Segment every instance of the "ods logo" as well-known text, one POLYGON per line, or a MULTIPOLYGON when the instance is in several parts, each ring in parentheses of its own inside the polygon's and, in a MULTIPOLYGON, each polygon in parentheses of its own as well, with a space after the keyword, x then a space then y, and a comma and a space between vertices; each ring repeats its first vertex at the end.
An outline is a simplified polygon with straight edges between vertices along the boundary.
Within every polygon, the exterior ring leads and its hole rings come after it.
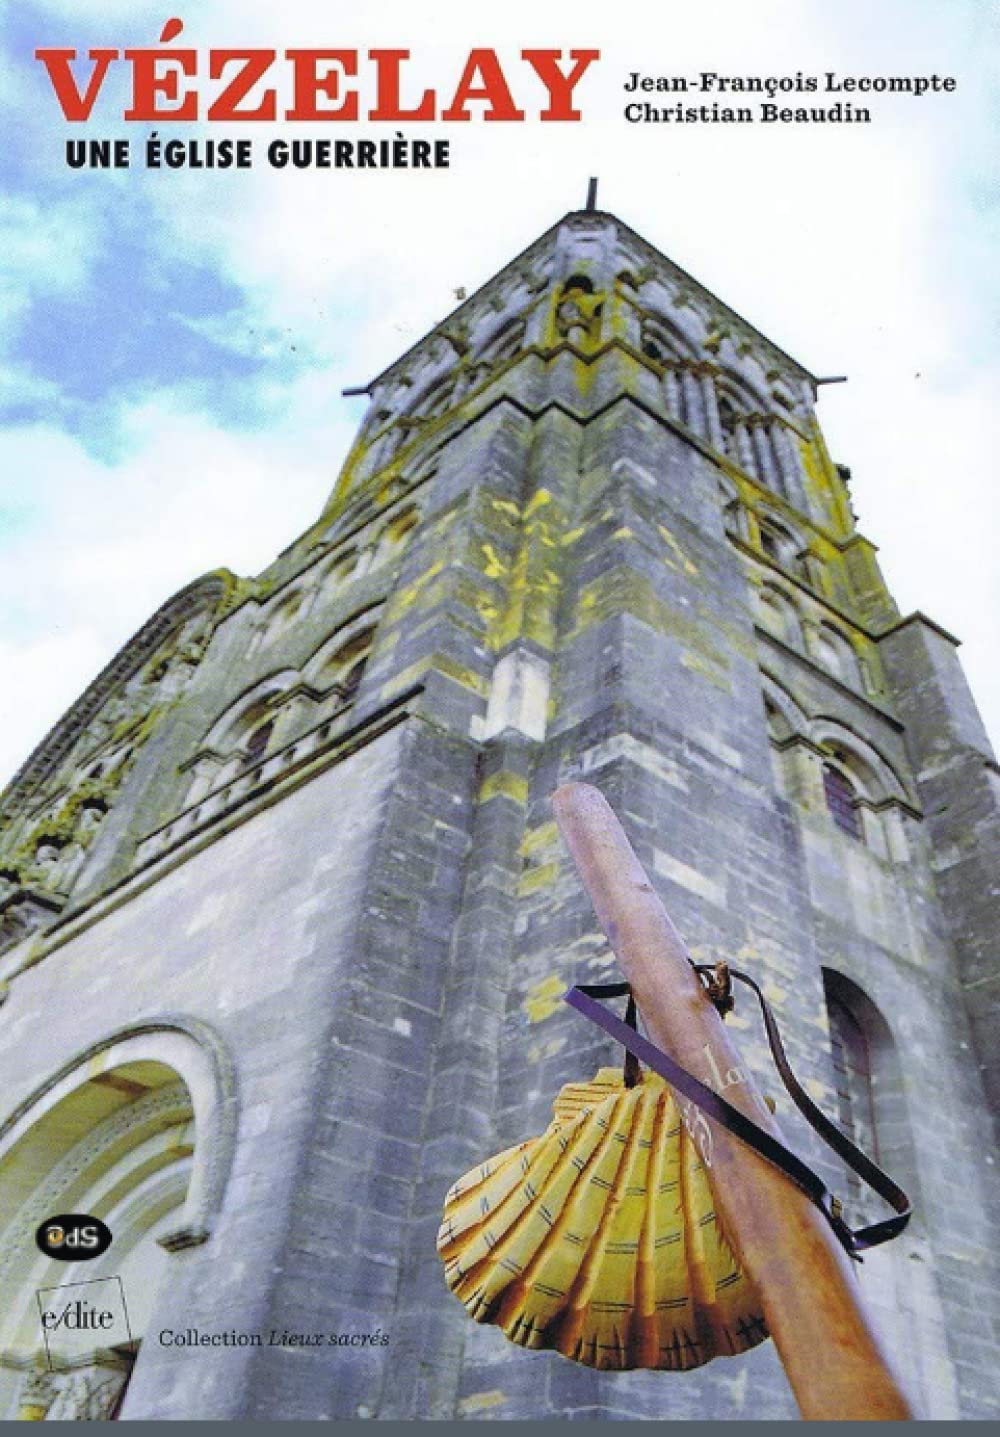
POLYGON ((82 1214, 61 1214, 45 1220, 36 1230, 36 1245, 46 1256, 62 1261, 77 1262, 99 1257, 111 1246, 112 1235, 109 1229, 100 1219, 82 1214))

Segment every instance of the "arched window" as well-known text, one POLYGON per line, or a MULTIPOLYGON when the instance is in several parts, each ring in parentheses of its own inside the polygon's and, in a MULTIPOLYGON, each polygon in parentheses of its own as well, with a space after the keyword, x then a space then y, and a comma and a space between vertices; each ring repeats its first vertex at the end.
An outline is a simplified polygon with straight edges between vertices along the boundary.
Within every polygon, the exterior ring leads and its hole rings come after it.
POLYGON ((436 380, 412 408, 410 414, 416 417, 431 418, 443 413, 450 403, 457 384, 457 375, 449 373, 436 380))
MULTIPOLYGON (((823 982, 829 1030, 836 1105, 833 1115, 842 1131, 867 1155, 912 1193, 914 1162, 912 1139, 906 1119, 903 1077, 894 1040, 885 1018, 867 994, 846 976, 831 969, 823 969, 823 982)), ((845 1168, 842 1191, 853 1211, 848 1213, 849 1221, 862 1222, 887 1215, 883 1203, 855 1173, 845 1168)))
POLYGON ((260 761, 265 752, 274 729, 274 721, 270 719, 252 731, 248 739, 243 753, 242 762, 245 767, 251 767, 260 761))
POLYGON ((339 553, 329 566, 326 576, 335 583, 345 582, 354 575, 359 566, 359 556, 356 547, 351 547, 339 553))
POLYGON ((719 396, 717 405, 720 425, 724 442, 725 452, 734 459, 739 460, 740 456, 737 444, 736 433, 739 420, 736 409, 727 395, 723 394, 719 396))
POLYGON ((327 648, 327 656, 323 658, 323 651, 310 662, 309 672, 322 690, 334 689, 341 700, 346 703, 351 702, 358 691, 374 641, 375 627, 371 626, 356 632, 350 637, 327 648))
POLYGON ((419 520, 419 512, 415 506, 409 506, 396 514, 381 530, 375 543, 371 564, 373 569, 388 559, 397 557, 419 520))
MULTIPOLYGON (((827 986, 826 997, 839 1126, 854 1143, 877 1163, 879 1156, 872 1073, 873 1069, 869 1040, 860 1022, 843 998, 827 986)), ((860 1179, 852 1171, 848 1177, 848 1187, 857 1196, 861 1190, 860 1179)))
POLYGON ((784 591, 771 584, 764 584, 758 594, 759 609, 761 621, 767 630, 786 643, 796 648, 802 648, 802 631, 798 613, 794 604, 784 591))
POLYGON ((594 283, 585 275, 580 273, 576 273, 567 278, 562 287, 562 293, 567 294, 574 290, 580 291, 587 294, 594 294, 594 283))
POLYGON ((823 766, 823 782, 827 808, 837 826, 844 832, 856 840, 863 841, 863 827, 860 813, 857 807, 855 791, 850 781, 840 769, 826 762, 823 766))
POLYGON ((803 546, 802 542, 787 528, 770 517, 759 517, 758 522, 760 537, 760 546, 764 554, 773 562, 796 574, 801 574, 803 566, 800 556, 803 546))
POLYGON ((301 617, 305 611, 305 595, 302 589, 295 589, 284 597, 274 611, 267 629, 267 637, 270 638, 287 629, 296 619, 301 617))
POLYGON ((907 863, 910 856, 906 819, 907 811, 913 805, 912 795, 886 758, 859 734, 832 717, 817 717, 808 724, 808 737, 819 762, 810 763, 810 807, 818 807, 818 815, 829 836, 831 857, 839 849, 842 862, 845 854, 827 819, 832 817, 835 828, 862 843, 870 855, 887 863, 907 863))
POLYGON ((296 670, 285 670, 266 679, 242 697, 219 717, 206 734, 194 765, 192 781, 185 800, 185 808, 201 802, 205 795, 244 774, 262 761, 268 749, 283 700, 283 692, 300 677, 296 670))
POLYGON ((526 330, 524 319, 517 317, 503 323, 501 327, 489 337, 476 357, 480 363, 498 363, 512 357, 522 346, 526 330))
POLYGON ((780 563, 782 556, 782 547, 776 532, 768 525, 760 524, 760 541, 762 551, 772 560, 780 563))
POLYGON ((341 692, 344 699, 349 700, 353 698, 359 688, 368 656, 367 651, 354 660, 347 669, 340 681, 341 692))
POLYGON ((640 346, 643 352, 662 363, 670 364, 679 361, 697 361, 699 354, 695 347, 683 332, 668 317, 655 313, 645 313, 642 318, 640 332, 640 346))
POLYGON ((336 667, 337 679, 342 695, 345 699, 352 698, 359 688, 364 669, 370 653, 374 635, 372 629, 358 635, 345 646, 330 663, 336 667))
POLYGON ((859 668, 857 658, 849 640, 836 628, 831 624, 824 622, 815 635, 813 646, 815 656, 831 674, 845 682, 856 687, 859 681, 859 668))

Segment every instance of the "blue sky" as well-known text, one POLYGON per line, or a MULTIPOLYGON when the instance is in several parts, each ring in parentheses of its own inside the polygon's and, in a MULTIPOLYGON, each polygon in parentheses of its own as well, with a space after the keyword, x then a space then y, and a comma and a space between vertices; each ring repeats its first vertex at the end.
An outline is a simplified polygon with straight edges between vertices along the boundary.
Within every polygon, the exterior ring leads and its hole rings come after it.
MULTIPOLYGON (((63 162, 65 136, 129 137, 138 152, 148 129, 121 122, 125 81, 112 70, 100 94, 92 126, 63 126, 43 67, 32 58, 35 46, 50 39, 78 46, 151 40, 156 24, 98 20, 99 5, 82 17, 65 18, 62 8, 28 4, 8 10, 5 42, 19 77, 4 164, 3 231, 13 237, 13 282, 21 281, 4 357, 19 382, 7 395, 6 422, 21 425, 58 420, 60 431, 77 439, 89 455, 113 463, 125 458, 126 440, 120 421, 123 409, 147 396, 168 390, 182 392, 187 408, 203 410, 228 429, 253 430, 273 418, 270 406, 259 402, 264 381, 280 387, 299 373, 312 357, 291 330, 269 323, 245 306, 244 290, 216 255, 179 252, 164 231, 159 195, 175 176, 144 171, 135 159, 129 172, 69 170, 63 162)), ((155 22, 160 11, 144 7, 155 22)))
POLYGON ((0 666, 12 678, 0 724, 0 782, 151 611, 192 577, 219 564, 254 573, 310 522, 326 499, 364 406, 339 392, 372 376, 452 307, 457 286, 477 286, 566 210, 581 204, 588 174, 601 174, 601 200, 817 373, 849 373, 850 383, 823 391, 820 413, 835 456, 853 467, 855 504, 904 611, 920 607, 965 639, 964 658, 995 735, 1000 731, 1000 679, 995 662, 998 593, 997 406, 998 75, 993 7, 970 0, 843 0, 714 0, 635 11, 625 27, 605 4, 514 0, 490 14, 447 0, 425 8, 390 0, 346 7, 303 0, 203 0, 186 15, 184 42, 412 47, 416 84, 453 82, 471 44, 493 44, 513 62, 523 45, 599 46, 603 59, 581 88, 585 122, 568 126, 452 126, 453 169, 434 175, 247 172, 75 172, 62 163, 67 134, 144 137, 147 126, 122 124, 122 87, 111 75, 88 127, 67 127, 32 50, 36 44, 152 44, 171 9, 130 0, 56 0, 2 7, 4 144, 0 218, 0 666), (656 71, 955 73, 955 96, 875 102, 876 124, 836 129, 626 126, 621 116, 623 79, 643 67, 656 71))

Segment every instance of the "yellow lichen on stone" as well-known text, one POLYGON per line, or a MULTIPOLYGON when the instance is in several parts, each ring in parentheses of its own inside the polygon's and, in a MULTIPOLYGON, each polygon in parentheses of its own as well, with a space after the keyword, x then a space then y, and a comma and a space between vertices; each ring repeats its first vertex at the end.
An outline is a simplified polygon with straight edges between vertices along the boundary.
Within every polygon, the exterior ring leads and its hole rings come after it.
POLYGON ((731 692, 731 687, 715 662, 708 658, 689 650, 684 650, 681 655, 681 665, 690 671, 698 674, 721 691, 727 693, 731 692))
POLYGON ((603 571, 578 596, 572 636, 594 623, 615 617, 625 612, 647 624, 655 630, 697 648, 701 661, 715 665, 718 671, 727 671, 728 664, 723 654, 706 643, 704 626, 698 620, 663 602, 647 578, 624 564, 603 571))
POLYGON ((479 800, 482 804, 497 796, 506 796, 521 805, 526 804, 528 789, 527 779, 507 770, 501 770, 485 778, 479 789, 479 800))
POLYGON ((530 1064, 535 1065, 558 1055, 567 1046, 567 1038, 563 1037, 553 1037, 540 1042, 529 1044, 527 1051, 527 1056, 530 1064))
POLYGON ((520 510, 516 504, 508 500, 503 500, 496 498, 491 498, 490 503, 493 508, 499 512, 508 515, 514 519, 520 518, 520 510))
POLYGON ((532 869, 525 873, 520 880, 518 886, 519 894, 524 895, 532 892, 554 881, 558 873, 558 863, 551 862, 532 869))
POLYGON ((556 974, 552 974, 529 988, 523 1001, 522 1007, 531 1023, 542 1021, 560 1008, 563 994, 566 990, 567 983, 556 974))
POLYGON ((484 597, 480 597, 476 601, 474 606, 476 612, 482 621, 487 627, 491 627, 499 617, 500 612, 500 606, 491 602, 484 597))
POLYGON ((458 1403, 458 1409, 463 1416, 479 1412, 504 1403, 507 1399, 505 1394, 497 1389, 468 1395, 458 1403))
POLYGON ((423 677, 431 666, 431 656, 427 655, 400 670, 380 689, 380 697, 384 702, 423 677))
POLYGON ((429 669, 439 672, 482 697, 488 696, 489 681, 458 664, 447 655, 434 653, 421 658, 397 673, 380 691, 380 697, 385 701, 425 676, 429 669))
POLYGON ((558 829, 555 821, 550 821, 526 831, 519 847, 519 853, 525 856, 535 852, 540 848, 556 843, 558 839, 558 829))
POLYGON ((676 538, 668 528, 662 524, 658 524, 657 529, 661 536, 671 549, 685 572, 693 577, 699 573, 696 565, 687 557, 676 538))
POLYGON ((532 515, 539 509, 546 506, 552 502, 552 494, 547 490, 540 487, 535 492, 525 508, 524 513, 525 520, 532 515))
POLYGON ((500 578, 507 572, 507 568, 499 557, 491 544, 485 543, 480 546, 486 560, 482 571, 487 578, 500 578))
POLYGON ((468 689, 483 697, 487 697, 489 692, 489 681, 468 668, 457 663, 447 655, 435 653, 431 662, 434 669, 452 679, 463 687, 468 689))
POLYGON ((523 532, 510 572, 507 605, 499 622, 489 637, 492 648, 501 649, 520 638, 530 638, 543 647, 553 647, 556 634, 556 601, 560 584, 558 574, 543 562, 544 550, 557 547, 558 541, 553 532, 559 521, 558 510, 552 514, 542 513, 554 501, 546 489, 538 489, 525 507, 523 532))
POLYGON ((387 611, 387 620, 391 621, 405 612, 414 604, 428 585, 445 567, 443 560, 439 559, 432 562, 426 570, 407 585, 397 590, 390 601, 387 611))
POLYGON ((795 435, 795 441, 802 468, 805 474, 808 486, 814 493, 826 487, 826 476, 813 443, 800 435, 795 435))

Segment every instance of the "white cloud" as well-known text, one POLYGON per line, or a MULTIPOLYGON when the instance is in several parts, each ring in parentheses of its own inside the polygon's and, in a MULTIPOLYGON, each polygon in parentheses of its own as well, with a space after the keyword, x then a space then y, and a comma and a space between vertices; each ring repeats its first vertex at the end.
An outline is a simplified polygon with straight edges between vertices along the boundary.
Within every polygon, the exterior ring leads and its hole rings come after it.
POLYGON ((241 573, 258 572, 315 517, 319 501, 333 486, 337 456, 345 451, 352 433, 343 417, 324 412, 317 376, 310 376, 287 394, 283 418, 262 435, 227 432, 206 417, 175 407, 169 394, 128 408, 120 417, 128 455, 115 464, 96 461, 69 437, 43 425, 0 432, 0 472, 20 477, 31 506, 45 517, 41 533, 27 529, 4 545, 3 588, 9 598, 0 617, 0 663, 6 676, 0 700, 0 772, 9 773, 134 631, 172 594, 203 572, 226 565, 241 573))
POLYGON ((71 293, 85 283, 93 263, 100 251, 102 226, 89 203, 72 201, 44 203, 22 196, 0 196, 0 303, 6 316, 6 332, 9 337, 11 321, 22 313, 31 300, 45 293, 71 293))

